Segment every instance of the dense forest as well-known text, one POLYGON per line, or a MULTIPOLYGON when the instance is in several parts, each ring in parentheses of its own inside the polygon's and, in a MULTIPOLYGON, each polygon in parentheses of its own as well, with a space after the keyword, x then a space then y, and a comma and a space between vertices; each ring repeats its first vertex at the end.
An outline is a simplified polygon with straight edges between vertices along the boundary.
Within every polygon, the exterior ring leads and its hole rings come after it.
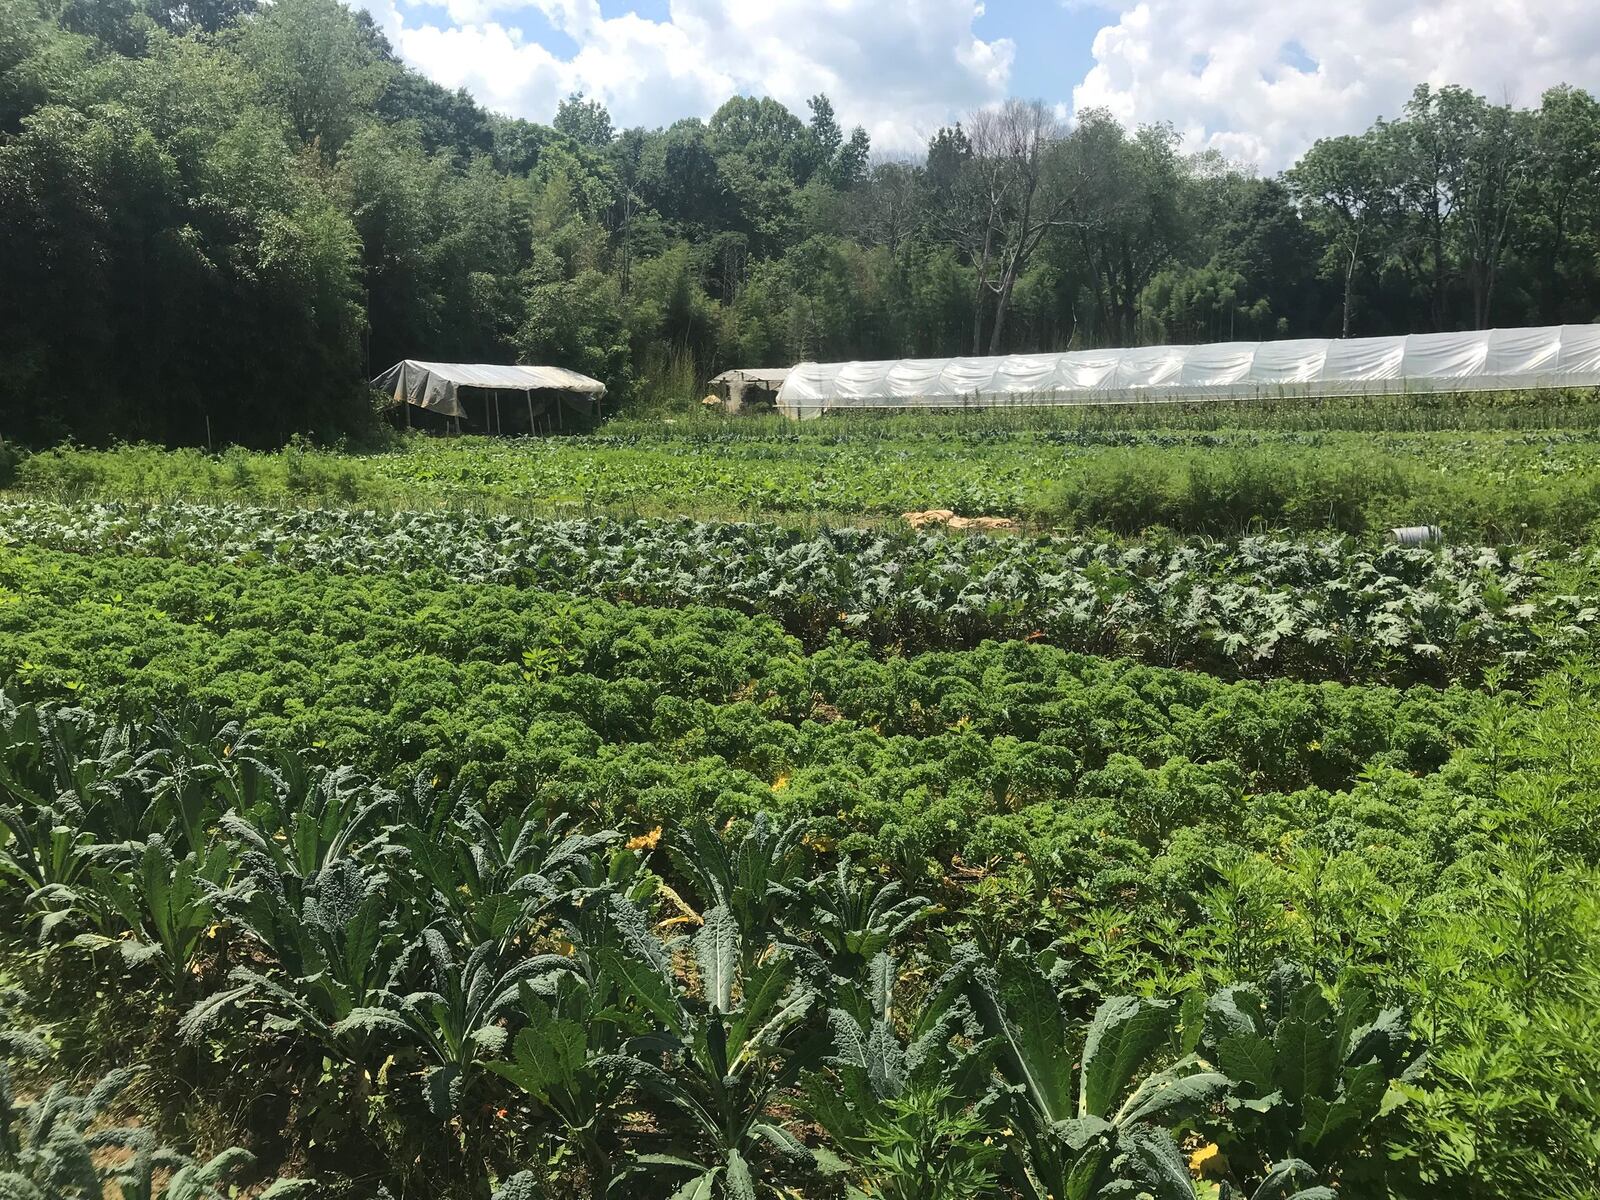
POLYGON ((1013 101, 938 131, 917 159, 876 159, 862 129, 845 132, 825 95, 801 117, 770 98, 732 97, 708 119, 617 131, 603 105, 575 94, 543 125, 497 115, 405 68, 366 14, 323 0, 0 0, 0 436, 32 442, 121 438, 273 444, 298 431, 333 438, 372 421, 364 380, 399 358, 549 361, 601 377, 622 406, 690 398, 709 375, 732 365, 1146 343, 1417 331, 1592 320, 1600 315, 1600 102, 1578 87, 1552 88, 1534 108, 1497 105, 1464 89, 1419 87, 1403 112, 1363 132, 1323 140, 1276 178, 1210 154, 1186 155, 1171 126, 1125 128, 1101 110, 1062 123, 1044 104, 1013 101))

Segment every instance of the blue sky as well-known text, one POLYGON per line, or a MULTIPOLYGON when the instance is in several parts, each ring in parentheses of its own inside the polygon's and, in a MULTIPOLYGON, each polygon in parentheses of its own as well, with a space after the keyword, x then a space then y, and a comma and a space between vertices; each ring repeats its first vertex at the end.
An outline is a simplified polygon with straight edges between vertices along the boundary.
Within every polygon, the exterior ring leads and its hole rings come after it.
MULTIPOLYGON (((1011 74, 1012 94, 1063 103, 1070 100, 1071 87, 1093 66, 1091 47, 1096 32, 1110 20, 1113 9, 1090 3, 1062 3, 1057 0, 988 0, 972 24, 976 33, 986 40, 1009 39, 1017 46, 1011 74)), ((578 43, 535 7, 509 14, 506 24, 515 26, 529 39, 540 43, 564 58, 578 53, 578 43)), ((664 22, 671 18, 668 0, 600 0, 599 9, 603 17, 614 18, 631 13, 651 21, 664 22)), ((445 18, 445 8, 431 4, 424 9, 435 19, 445 18)))
MULTIPOLYGON (((1018 46, 1012 74, 1013 94, 1031 98, 1068 99, 1071 86, 1094 64, 1090 48, 1095 34, 1114 10, 1091 3, 1062 3, 1057 0, 988 0, 974 22, 974 30, 984 39, 1009 38, 1018 46)), ((667 0, 647 0, 643 3, 631 3, 626 0, 601 0, 600 9, 605 16, 614 17, 632 12, 651 20, 664 21, 670 16, 667 0)), ((573 54, 577 45, 536 11, 527 13, 526 34, 573 54)))
POLYGON ((618 125, 661 126, 684 116, 708 116, 730 93, 771 94, 803 116, 806 97, 826 91, 844 123, 865 125, 880 153, 914 153, 938 126, 1011 96, 1044 99, 1066 118, 1088 106, 1106 107, 1126 123, 1170 121, 1191 150, 1210 148, 1268 171, 1281 169, 1319 136, 1362 129, 1377 117, 1395 114, 1417 82, 1460 82, 1494 98, 1532 105, 1555 82, 1600 85, 1600 17, 1592 0, 1274 0, 926 0, 356 0, 372 12, 406 61, 448 86, 464 86, 492 109, 544 122, 562 96, 579 89, 606 102, 618 125))
POLYGON ((1066 4, 1044 0, 990 0, 973 25, 984 39, 1009 38, 1017 45, 1012 72, 1012 95, 1058 102, 1070 101, 1071 87, 1093 67, 1092 42, 1099 29, 1114 19, 1114 9, 1091 4, 1066 4))

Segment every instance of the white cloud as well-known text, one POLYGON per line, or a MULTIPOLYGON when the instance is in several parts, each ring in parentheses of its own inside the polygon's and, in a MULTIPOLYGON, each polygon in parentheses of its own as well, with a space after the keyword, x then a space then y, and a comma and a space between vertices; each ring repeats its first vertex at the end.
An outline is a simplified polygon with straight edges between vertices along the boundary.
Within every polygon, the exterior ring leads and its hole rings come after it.
MULTIPOLYGON (((1007 95, 1017 54, 1047 62, 1070 56, 1071 47, 979 37, 973 29, 984 8, 977 0, 671 0, 666 19, 603 15, 598 0, 364 0, 405 60, 448 87, 464 86, 489 108, 547 122, 561 97, 579 89, 605 102, 618 125, 662 126, 686 115, 707 116, 734 92, 775 96, 803 118, 807 96, 826 91, 843 124, 863 123, 881 152, 916 150, 936 127, 1007 95), (521 33, 517 19, 533 12, 563 35, 556 52, 521 33)), ((1093 40, 1094 65, 1075 88, 1065 79, 1054 101, 1071 94, 1072 110, 1103 104, 1126 122, 1171 121, 1192 149, 1210 147, 1273 171, 1287 165, 1318 136, 1363 130, 1378 115, 1396 116, 1416 82, 1466 84, 1495 99, 1533 105, 1546 86, 1562 81, 1591 86, 1600 75, 1600 18, 1593 15, 1594 0, 1338 0, 1057 0, 1073 9, 1110 13, 1093 40)))
POLYGON ((1118 19, 1100 30, 1092 44, 1096 64, 1073 92, 1073 108, 1106 106, 1125 122, 1171 121, 1192 149, 1215 147, 1228 156, 1275 170, 1287 165, 1318 136, 1361 131, 1380 115, 1396 116, 1416 82, 1464 84, 1495 100, 1533 106, 1544 89, 1561 81, 1591 86, 1600 75, 1600 19, 1593 0, 1280 0, 1273 5, 1237 0, 1142 0, 1122 7, 1118 19))
POLYGON ((1008 39, 981 40, 972 29, 982 7, 973 0, 672 0, 666 21, 603 15, 596 0, 428 0, 431 9, 419 9, 419 0, 362 0, 405 60, 447 87, 464 86, 490 109, 548 122, 560 98, 578 89, 605 102, 618 126, 661 126, 687 115, 707 116, 734 92, 774 96, 804 118, 807 97, 825 91, 844 125, 864 124, 881 150, 918 149, 937 126, 1006 96, 1014 48, 1008 39), (576 53, 563 57, 521 34, 515 16, 521 10, 533 9, 577 47, 576 53), (430 11, 443 6, 451 24, 442 25, 430 11))

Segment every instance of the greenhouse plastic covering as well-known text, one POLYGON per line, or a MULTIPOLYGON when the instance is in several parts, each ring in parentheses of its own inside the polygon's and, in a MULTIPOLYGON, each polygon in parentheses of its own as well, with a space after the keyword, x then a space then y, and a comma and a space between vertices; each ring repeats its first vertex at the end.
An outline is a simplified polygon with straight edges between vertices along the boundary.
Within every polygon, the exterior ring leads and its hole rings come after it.
POLYGON ((1112 349, 1024 355, 797 365, 789 372, 778 395, 776 407, 790 417, 807 418, 842 409, 946 408, 1184 401, 1440 391, 1512 390, 1600 385, 1600 325, 1564 326, 1334 340, 1320 339, 1112 349))
POLYGON ((598 397, 604 397, 607 388, 600 381, 564 368, 545 366, 443 363, 403 360, 372 381, 372 387, 394 398, 446 417, 462 417, 466 415, 456 394, 461 387, 526 391, 553 390, 598 397))

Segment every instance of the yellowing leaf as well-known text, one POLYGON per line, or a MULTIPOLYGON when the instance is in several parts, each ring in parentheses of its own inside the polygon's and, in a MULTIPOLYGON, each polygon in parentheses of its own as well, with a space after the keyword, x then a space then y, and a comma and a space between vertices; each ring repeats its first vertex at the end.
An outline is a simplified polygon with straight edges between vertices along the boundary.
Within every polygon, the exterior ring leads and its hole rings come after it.
POLYGON ((1192 1153, 1189 1158, 1189 1169, 1196 1177, 1203 1178, 1225 1175, 1229 1168, 1226 1157, 1221 1153, 1219 1145, 1208 1143, 1192 1153))
POLYGON ((626 849, 631 851, 638 850, 652 851, 657 847, 663 832, 662 827, 658 825, 648 833, 630 838, 626 843, 626 849))

